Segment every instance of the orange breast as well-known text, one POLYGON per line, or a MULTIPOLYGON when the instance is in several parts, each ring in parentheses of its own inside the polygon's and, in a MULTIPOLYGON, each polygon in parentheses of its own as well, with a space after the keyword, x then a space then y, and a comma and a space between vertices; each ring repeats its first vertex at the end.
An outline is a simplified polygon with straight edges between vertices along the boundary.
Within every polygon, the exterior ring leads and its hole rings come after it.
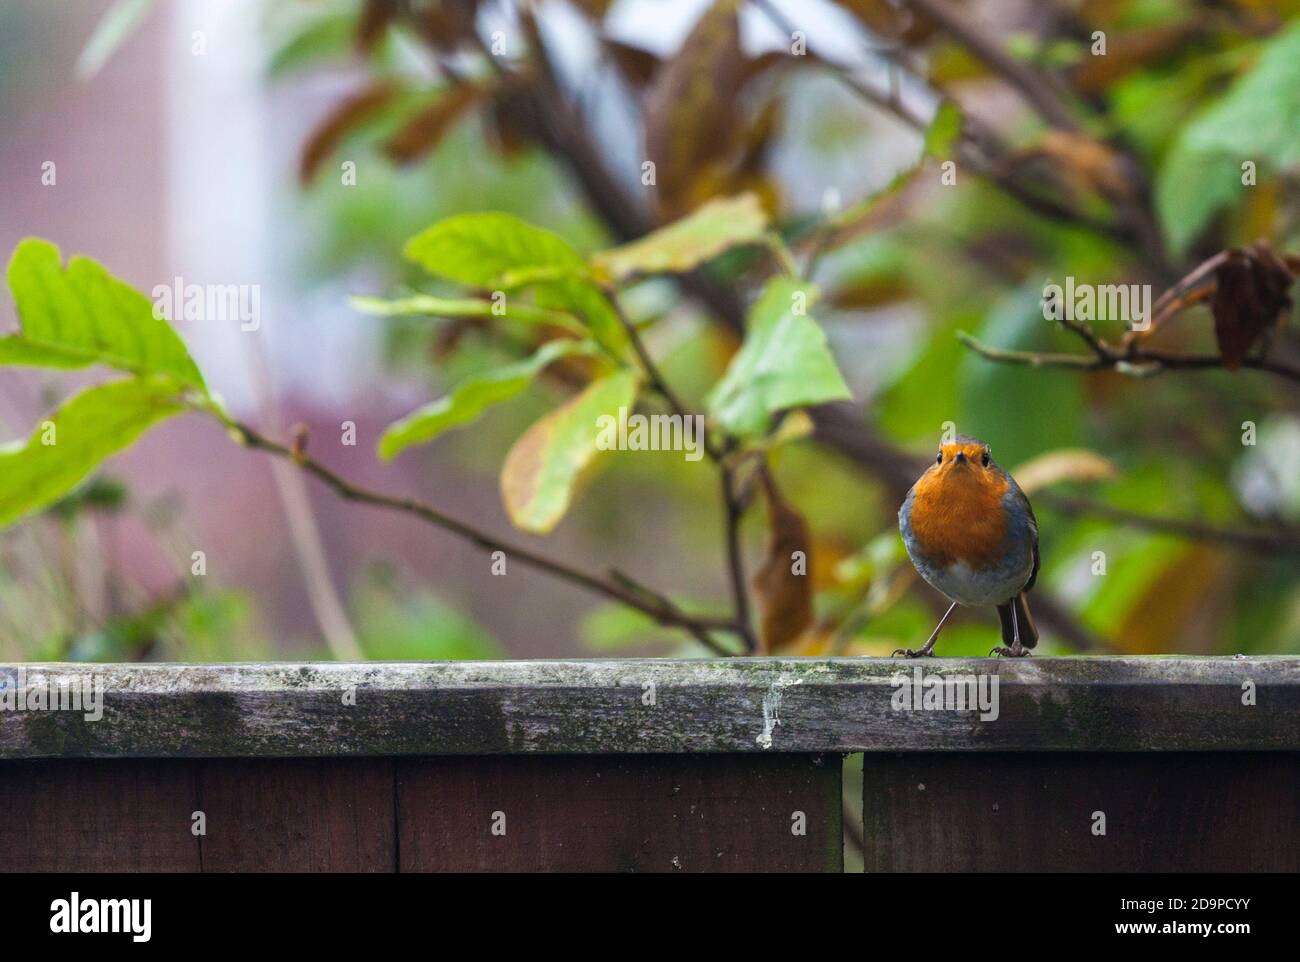
POLYGON ((943 567, 962 561, 973 567, 989 567, 1002 559, 1007 517, 1002 499, 1008 488, 1006 478, 973 467, 928 471, 915 485, 910 523, 917 545, 934 564, 943 567))

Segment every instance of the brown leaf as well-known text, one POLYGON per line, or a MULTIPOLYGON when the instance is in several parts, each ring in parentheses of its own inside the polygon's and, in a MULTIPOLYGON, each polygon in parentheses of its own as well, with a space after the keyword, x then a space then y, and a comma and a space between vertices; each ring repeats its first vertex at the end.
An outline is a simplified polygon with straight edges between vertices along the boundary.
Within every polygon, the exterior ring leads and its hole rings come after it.
POLYGON ((443 52, 451 52, 463 42, 473 36, 476 28, 477 0, 423 0, 418 5, 414 5, 411 16, 416 30, 436 49, 443 52))
POLYGON ((839 288, 826 298, 827 305, 842 310, 869 310, 900 301, 912 295, 912 290, 907 281, 897 275, 872 279, 839 288))
POLYGON ((1186 37, 1199 27, 1193 20, 1176 23, 1156 25, 1121 33, 1108 32, 1105 56, 1085 56, 1073 72, 1072 78, 1075 88, 1084 93, 1100 93, 1125 76, 1153 63, 1181 48, 1186 37))
POLYGON ((768 507, 769 543, 765 559, 752 581, 761 617, 760 641, 763 652, 773 652, 794 643, 813 622, 810 528, 801 513, 782 497, 769 471, 764 467, 760 472, 768 507))
POLYGON ((492 148, 503 156, 511 157, 527 149, 534 141, 531 131, 535 124, 527 91, 513 85, 500 91, 493 101, 485 116, 485 135, 492 148))
POLYGON ((1276 255, 1267 243, 1261 242, 1243 249, 1230 250, 1216 272, 1216 286, 1211 302, 1216 340, 1226 369, 1237 369, 1256 343, 1265 332, 1281 323, 1292 306, 1289 290, 1294 279, 1286 263, 1276 255))
POLYGON ((669 221, 687 212, 700 198, 692 196, 692 183, 701 172, 718 166, 725 158, 740 127, 736 95, 748 66, 739 44, 738 0, 718 0, 698 21, 674 57, 659 72, 647 95, 645 114, 645 138, 649 159, 655 164, 658 207, 661 221, 669 221))
POLYGON ((602 42, 611 59, 626 82, 632 89, 640 91, 651 83, 662 62, 656 55, 642 48, 632 46, 605 37, 602 42))
POLYGON ((1144 330, 1129 330, 1125 335, 1122 342, 1126 345, 1152 337, 1171 317, 1196 304, 1208 300, 1213 296, 1216 285, 1215 275, 1218 267, 1226 261, 1228 255, 1226 251, 1217 254, 1201 263, 1161 295, 1152 306, 1150 322, 1144 330))
POLYGON ((612 4, 612 0, 573 0, 574 5, 582 12, 586 14, 591 18, 597 21, 602 21, 607 14, 612 4))
POLYGON ((934 33, 937 27, 934 21, 922 15, 914 14, 905 4, 893 3, 888 0, 840 0, 840 4, 872 32, 883 38, 902 40, 911 45, 922 43, 934 33))
POLYGON ((1182 551, 1148 583, 1134 601, 1114 633, 1120 652, 1127 654, 1148 654, 1169 653, 1176 638, 1180 644, 1179 651, 1185 651, 1188 633, 1214 621, 1206 613, 1214 610, 1216 600, 1222 598, 1227 566, 1222 553, 1205 544, 1195 544, 1182 551))
POLYGON ((1083 134, 1053 130, 1045 134, 1037 143, 1014 155, 1022 161, 1041 157, 1070 174, 1076 182, 1090 190, 1107 197, 1116 198, 1128 196, 1131 192, 1132 175, 1123 157, 1104 144, 1083 134))
POLYGON ((356 30, 356 41, 357 49, 364 53, 370 53, 399 11, 397 0, 364 0, 356 30))
POLYGON ((344 99, 315 128, 303 147, 300 158, 299 175, 301 183, 307 184, 315 177, 321 165, 352 131, 381 112, 392 103, 401 91, 401 87, 390 80, 379 81, 344 99))
POLYGON ((386 142, 383 149, 387 156, 396 163, 408 163, 432 151, 465 112, 483 97, 483 88, 473 84, 459 84, 446 91, 437 101, 418 111, 403 124, 386 142))

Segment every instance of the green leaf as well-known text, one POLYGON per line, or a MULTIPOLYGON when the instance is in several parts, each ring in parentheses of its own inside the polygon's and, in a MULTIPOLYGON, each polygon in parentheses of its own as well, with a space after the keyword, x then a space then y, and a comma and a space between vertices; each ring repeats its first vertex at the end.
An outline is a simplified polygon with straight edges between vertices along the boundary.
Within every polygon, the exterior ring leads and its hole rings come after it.
POLYGON ((399 595, 381 586, 366 584, 356 603, 356 618, 360 644, 367 659, 379 660, 487 660, 505 657, 506 653, 501 646, 486 630, 433 594, 421 591, 399 595))
POLYGON ((405 256, 433 274, 465 285, 485 289, 508 289, 527 285, 535 289, 540 307, 574 311, 584 320, 599 343, 617 359, 622 360, 629 344, 627 335, 612 305, 591 278, 586 262, 564 238, 505 213, 489 212, 463 214, 444 219, 409 240, 404 249, 405 256))
POLYGON ((823 330, 806 312, 817 301, 817 287, 787 277, 770 281, 750 313, 747 338, 707 400, 710 412, 728 432, 742 436, 760 434, 769 428, 772 414, 778 411, 852 397, 829 350, 823 330))
POLYGON ((89 388, 72 397, 25 441, 16 441, 0 448, 0 527, 59 500, 108 457, 126 448, 150 426, 186 409, 178 397, 182 387, 168 376, 118 380, 89 388))
POLYGON ((552 530, 569 508, 578 479, 596 455, 604 417, 619 419, 620 408, 630 408, 634 403, 638 387, 638 375, 630 370, 623 370, 591 383, 585 390, 532 425, 509 451, 501 472, 501 487, 504 503, 513 524, 525 532, 546 533, 552 530))
POLYGON ((1180 139, 1170 150, 1157 181, 1156 194, 1157 212, 1172 252, 1183 254, 1215 214, 1239 196, 1242 190, 1240 161, 1233 156, 1215 152, 1203 153, 1191 146, 1185 139, 1180 139))
POLYGON ((587 329, 571 315, 561 311, 553 311, 522 302, 517 298, 505 298, 497 314, 491 301, 474 298, 452 299, 420 294, 393 299, 354 295, 350 300, 351 306, 362 313, 377 316, 411 316, 504 318, 530 324, 556 326, 580 335, 586 335, 587 329))
POLYGON ((571 270, 576 274, 586 273, 586 265, 578 253, 558 234, 534 226, 512 215, 498 212, 457 214, 438 222, 408 241, 404 249, 405 256, 434 274, 468 286, 491 288, 509 271, 527 268, 552 267, 571 270))
POLYGON ((546 366, 561 357, 592 353, 596 346, 591 343, 565 340, 547 343, 530 358, 464 380, 448 395, 422 407, 386 428, 378 443, 378 455, 385 460, 391 459, 409 446, 428 442, 447 430, 473 421, 488 407, 508 400, 523 391, 546 366))
POLYGON ((324 61, 343 59, 354 48, 357 23, 356 11, 347 10, 314 18, 280 45, 272 54, 266 68, 269 76, 276 78, 300 68, 324 61))
POLYGON ((940 106, 925 134, 923 151, 926 156, 940 160, 950 159, 954 148, 961 135, 963 119, 960 109, 950 101, 944 101, 940 106))
POLYGON ((138 26, 153 4, 155 0, 116 0, 99 21, 81 54, 76 65, 76 74, 83 80, 91 79, 98 73, 116 50, 138 26))
POLYGON ((1261 177, 1300 168, 1300 129, 1293 121, 1300 112, 1300 23, 1294 23, 1264 44, 1255 66, 1235 81, 1226 94, 1197 114, 1184 128, 1161 168, 1156 187, 1156 207, 1174 253, 1182 253, 1216 212, 1246 189, 1241 182, 1243 161, 1255 161, 1261 177))
POLYGON ((167 374, 189 387, 206 391, 202 377, 181 340, 165 319, 155 318, 151 301, 136 289, 112 276, 98 262, 78 255, 71 258, 64 270, 58 247, 44 240, 26 239, 19 243, 8 266, 8 281, 22 325, 21 333, 0 338, 0 364, 27 365, 61 368, 81 368, 98 362, 134 374, 167 374))
POLYGON ((585 646, 594 652, 605 653, 624 651, 629 648, 654 646, 658 648, 670 648, 680 643, 680 638, 671 630, 660 625, 652 618, 637 610, 618 603, 610 603, 592 608, 582 618, 578 627, 578 632, 585 646))
POLYGON ((768 219, 755 194, 744 193, 734 197, 713 199, 687 216, 636 241, 594 254, 591 259, 593 268, 619 283, 635 275, 687 272, 733 247, 763 242, 768 219))

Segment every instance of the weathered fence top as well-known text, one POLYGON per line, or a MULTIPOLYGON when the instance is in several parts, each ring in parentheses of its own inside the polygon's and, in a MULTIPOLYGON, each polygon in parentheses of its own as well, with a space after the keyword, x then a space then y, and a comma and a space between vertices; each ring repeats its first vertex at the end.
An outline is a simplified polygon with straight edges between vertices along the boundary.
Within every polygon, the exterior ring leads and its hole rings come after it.
POLYGON ((1235 656, 897 660, 879 658, 541 661, 420 663, 126 664, 37 664, 0 666, 0 759, 47 757, 202 757, 636 753, 982 751, 1300 750, 1300 658, 1235 656), (84 695, 79 711, 66 706, 78 690, 84 695), (95 718, 95 690, 101 691, 101 717, 95 718))

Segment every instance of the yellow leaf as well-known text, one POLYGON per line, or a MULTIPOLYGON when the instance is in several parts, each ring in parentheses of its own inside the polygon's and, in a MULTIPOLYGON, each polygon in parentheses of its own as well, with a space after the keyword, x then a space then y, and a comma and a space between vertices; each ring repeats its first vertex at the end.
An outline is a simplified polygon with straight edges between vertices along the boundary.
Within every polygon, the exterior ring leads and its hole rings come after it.
POLYGON ((1118 473, 1114 464, 1104 457, 1086 449, 1058 449, 1041 455, 1019 466, 1012 474, 1023 491, 1030 494, 1062 481, 1095 481, 1113 479, 1118 473))
POLYGON ((636 241, 595 254, 592 258, 592 267, 618 283, 637 274, 680 273, 688 271, 734 246, 762 242, 767 226, 767 217, 757 197, 750 192, 736 196, 709 201, 687 216, 636 241))
POLYGON ((607 417, 620 421, 620 410, 633 406, 638 386, 638 377, 634 371, 623 370, 591 383, 585 390, 532 425, 509 451, 502 469, 500 483, 504 503, 513 524, 522 530, 534 533, 549 533, 566 513, 579 478, 601 448, 600 441, 607 417))

